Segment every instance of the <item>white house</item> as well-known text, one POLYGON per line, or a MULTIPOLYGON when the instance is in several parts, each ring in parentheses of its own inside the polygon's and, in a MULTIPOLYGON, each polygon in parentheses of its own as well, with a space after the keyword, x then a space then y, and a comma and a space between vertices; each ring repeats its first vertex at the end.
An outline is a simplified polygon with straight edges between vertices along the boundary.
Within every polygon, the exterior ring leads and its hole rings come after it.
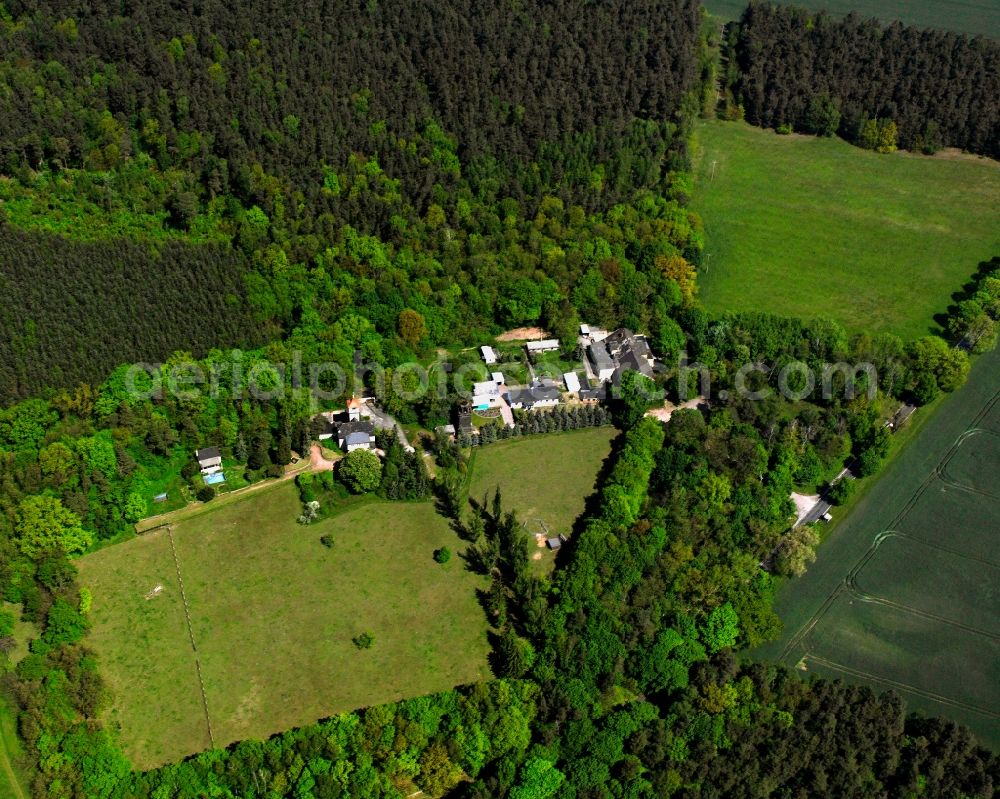
POLYGON ((530 341, 526 343, 526 349, 529 355, 558 350, 560 346, 559 339, 546 339, 537 341, 530 341))
POLYGON ((486 410, 497 406, 501 399, 500 385, 494 378, 489 381, 480 382, 473 384, 473 392, 472 405, 474 410, 486 410))
POLYGON ((504 375, 500 372, 492 372, 491 375, 492 380, 498 385, 504 385, 505 381, 504 375))
POLYGON ((497 361, 497 357, 491 346, 484 345, 480 347, 482 357, 486 365, 494 365, 497 361))
POLYGON ((563 378, 567 391, 575 393, 580 391, 581 385, 578 377, 575 372, 572 372, 563 374, 563 378))
POLYGON ((195 451, 195 457, 199 464, 200 470, 203 475, 209 475, 222 471, 222 460, 220 450, 215 447, 209 447, 201 449, 195 451))

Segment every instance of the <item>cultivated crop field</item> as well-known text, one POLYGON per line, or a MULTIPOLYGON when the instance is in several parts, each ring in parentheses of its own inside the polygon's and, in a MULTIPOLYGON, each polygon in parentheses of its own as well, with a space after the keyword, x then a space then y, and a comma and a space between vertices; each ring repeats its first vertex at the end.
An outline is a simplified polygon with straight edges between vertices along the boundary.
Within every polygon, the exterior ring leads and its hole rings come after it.
POLYGON ((1000 351, 981 357, 967 385, 945 402, 849 517, 839 523, 821 548, 818 561, 803 578, 789 582, 779 595, 776 607, 787 626, 783 640, 756 653, 811 672, 893 688, 905 696, 913 707, 968 724, 987 745, 1000 746, 1000 382, 1000 351))
MULTIPOLYGON (((973 35, 982 35, 1000 38, 1000 0, 976 0, 969 2, 962 0, 919 0, 915 2, 900 0, 793 0, 777 0, 780 2, 802 6, 814 11, 826 10, 835 15, 845 15, 855 10, 864 18, 875 17, 887 22, 898 19, 908 25, 913 25, 923 28, 935 28, 973 35)), ((707 0, 706 5, 710 13, 725 19, 739 19, 748 3, 743 0, 707 0)))
POLYGON ((700 277, 701 298, 710 311, 761 310, 809 319, 820 315, 837 320, 851 332, 893 332, 906 338, 918 337, 937 327, 933 318, 946 310, 954 293, 973 276, 978 264, 1000 252, 1000 163, 958 155, 920 156, 903 153, 883 155, 859 149, 840 140, 796 135, 783 136, 742 123, 711 121, 699 126, 694 206, 705 222, 706 250, 700 277))
POLYGON ((430 503, 367 502, 307 528, 295 523, 300 509, 296 487, 288 483, 185 519, 173 526, 94 553, 79 561, 81 583, 93 589, 93 629, 87 638, 115 695, 108 720, 135 766, 147 768, 240 739, 261 737, 344 711, 438 691, 489 677, 486 623, 474 591, 482 584, 457 557, 442 566, 432 559, 436 548, 460 549, 460 542, 430 503), (366 631, 375 637, 371 649, 357 650, 351 639, 366 631), (326 533, 336 542, 330 550, 318 541, 326 533), (185 615, 183 595, 189 607, 190 629, 185 615))
POLYGON ((585 509, 586 499, 595 491, 597 477, 611 450, 612 442, 618 431, 610 426, 554 434, 531 436, 493 444, 475 451, 469 493, 470 499, 481 502, 485 496, 490 503, 495 491, 499 486, 505 509, 515 511, 530 532, 535 532, 540 519, 552 535, 568 534, 585 509))

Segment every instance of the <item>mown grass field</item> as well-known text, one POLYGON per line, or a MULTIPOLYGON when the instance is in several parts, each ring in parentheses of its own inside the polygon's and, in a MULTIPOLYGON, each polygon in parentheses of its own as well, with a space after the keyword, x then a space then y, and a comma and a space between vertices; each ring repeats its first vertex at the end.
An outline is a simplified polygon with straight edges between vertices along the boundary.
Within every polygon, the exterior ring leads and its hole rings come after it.
MULTIPOLYGON (((926 28, 935 28, 973 35, 982 35, 1000 38, 1000 0, 919 0, 915 2, 899 0, 800 0, 777 0, 782 3, 802 6, 814 11, 826 10, 835 15, 845 15, 854 10, 864 17, 875 17, 887 22, 899 19, 906 24, 926 28)), ((748 3, 744 0, 706 0, 705 6, 711 14, 727 20, 740 18, 748 3)))
POLYGON ((198 653, 192 650, 170 538, 164 529, 88 555, 79 562, 82 583, 94 590, 93 627, 88 639, 116 696, 108 719, 129 756, 138 767, 156 766, 210 746, 205 706, 217 747, 247 737, 258 738, 343 711, 437 691, 489 677, 486 623, 474 591, 483 584, 457 557, 442 567, 433 560, 433 552, 443 545, 459 551, 461 543, 430 503, 367 502, 307 528, 296 523, 300 503, 294 485, 287 483, 180 521, 172 531, 198 653), (357 650, 350 639, 366 631, 376 638, 372 649, 357 650), (323 534, 333 534, 336 544, 329 550, 318 542, 323 534), (158 584, 164 591, 149 600, 144 597, 158 584), (205 691, 205 702, 199 684, 199 668, 205 691))
POLYGON ((16 722, 14 709, 4 696, 0 696, 0 799, 27 799, 27 790, 23 784, 23 778, 19 771, 17 762, 21 754, 21 750, 16 731, 16 722))
POLYGON ((538 519, 543 520, 551 535, 568 534, 585 508, 586 499, 596 490, 596 480, 603 464, 610 453, 613 439, 618 432, 610 426, 552 434, 532 436, 497 443, 475 450, 468 495, 473 501, 491 503, 495 490, 499 487, 505 510, 513 510, 532 532, 536 531, 538 519))
POLYGON ((847 517, 839 521, 820 550, 818 560, 804 577, 785 583, 775 605, 786 626, 781 640, 753 654, 811 672, 898 690, 913 708, 968 724, 987 746, 1000 747, 1000 537, 1000 383, 1000 350, 984 355, 975 365, 968 384, 946 400, 847 517))
POLYGON ((890 331, 911 339, 937 329, 934 316, 947 310, 953 294, 972 276, 980 262, 1000 253, 1000 162, 961 156, 879 155, 837 140, 795 135, 783 136, 742 123, 711 121, 699 125, 695 192, 692 205, 704 219, 706 244, 704 265, 699 275, 701 298, 710 311, 763 310, 805 318, 824 316, 841 322, 850 332, 890 331))

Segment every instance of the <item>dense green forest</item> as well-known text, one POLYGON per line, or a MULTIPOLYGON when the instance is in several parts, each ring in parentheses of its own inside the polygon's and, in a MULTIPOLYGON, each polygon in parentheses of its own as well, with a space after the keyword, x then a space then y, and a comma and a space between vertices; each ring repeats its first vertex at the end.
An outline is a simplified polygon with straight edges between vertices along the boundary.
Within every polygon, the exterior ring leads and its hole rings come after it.
POLYGON ((996 158, 1000 155, 1000 45, 993 39, 877 22, 852 14, 842 19, 792 6, 753 1, 731 29, 726 42, 727 82, 734 113, 743 113, 752 124, 824 135, 837 134, 871 149, 903 148, 931 153, 947 145, 996 158))
MULTIPOLYGON (((650 272, 656 255, 698 252, 697 231, 677 204, 661 201, 686 163, 682 111, 699 108, 701 10, 689 0, 660 0, 644 3, 533 3, 510 15, 475 1, 414 8, 399 2, 277 5, 244 13, 220 1, 202 4, 195 16, 172 4, 79 7, 71 3, 7 3, 0 24, 0 168, 6 217, 16 223, 81 238, 101 233, 227 241, 248 260, 245 281, 255 320, 284 330, 339 322, 357 333, 343 349, 365 343, 381 361, 403 357, 373 340, 396 334, 398 313, 409 306, 425 315, 429 341, 451 345, 474 330, 551 320, 575 289, 595 297, 611 293, 640 309, 657 288, 645 278, 588 273, 624 245, 647 250, 633 260, 650 272), (70 224, 66 217, 98 215, 112 215, 117 224, 70 224), (605 234, 604 226, 632 228, 641 221, 645 230, 605 234)), ((96 384, 113 365, 102 359, 81 370, 52 354, 19 389, 4 388, 1 400, 72 386, 77 377, 96 384)), ((175 338, 153 344, 157 324, 119 294, 110 295, 104 312, 136 331, 136 348, 117 350, 118 359, 154 360, 175 338)), ((79 271, 49 269, 39 293, 90 294, 79 271)), ((225 303, 231 290, 196 268, 184 290, 225 303)), ((217 345, 253 345, 245 330, 221 324, 217 345)), ((35 301, 21 312, 42 328, 51 320, 52 307, 35 301)), ((170 315, 183 313, 183 299, 163 296, 170 315)), ((19 339, 26 332, 5 322, 4 338, 19 339)), ((102 334, 88 321, 84 339, 102 334)))
MULTIPOLYGON (((17 705, 34 795, 49 797, 397 797, 418 788, 431 796, 517 799, 752 795, 991 796, 1000 784, 1000 762, 953 723, 910 716, 896 697, 735 662, 735 652, 773 637, 779 622, 770 606, 778 575, 798 575, 814 557, 815 535, 789 531, 789 491, 821 488, 853 456, 862 475, 876 473, 890 449, 883 421, 903 399, 923 404, 961 385, 973 352, 995 345, 1000 311, 1000 260, 986 265, 959 292, 939 335, 907 343, 891 335, 850 337, 835 323, 748 313, 710 317, 698 304, 696 279, 702 245, 701 221, 688 210, 687 137, 694 114, 713 111, 715 34, 694 0, 483 3, 469 1, 274 4, 7 2, 0 5, 0 273, 7 303, 0 334, 0 595, 40 630, 27 656, 1 678, 17 705), (205 366, 303 358, 351 364, 354 353, 389 367, 520 324, 540 324, 571 341, 580 321, 644 331, 672 367, 657 380, 674 399, 682 350, 704 367, 716 391, 733 389, 740 365, 760 362, 751 387, 776 389, 784 364, 869 360, 878 367, 877 391, 796 401, 719 399, 709 409, 678 412, 668 425, 643 417, 649 402, 632 372, 608 407, 623 436, 551 579, 531 572, 525 535, 499 495, 480 507, 461 494, 465 454, 438 441, 438 477, 429 485, 422 463, 391 443, 379 493, 399 501, 435 491, 491 585, 482 598, 496 642, 491 682, 358 712, 136 774, 100 720, 111 698, 86 639, 90 594, 76 582, 72 556, 126 537, 167 479, 193 482, 192 449, 215 445, 253 481, 274 475, 312 441, 311 406, 291 390, 262 402, 224 385, 217 395, 134 397, 125 384, 127 360, 164 360, 159 375, 180 374, 189 355, 205 366)), ((986 150, 997 137, 968 120, 976 95, 963 72, 939 91, 967 102, 943 141, 986 150)), ((410 402, 385 390, 378 397, 397 417, 431 427, 447 419, 458 396, 410 402)), ((521 420, 526 434, 605 421, 604 410, 521 420)), ((13 646, 11 613, 0 610, 0 666, 13 646)), ((931 64, 940 41, 925 37, 931 64)), ((305 480, 301 493, 330 489, 305 480)))
POLYGON ((74 243, 61 236, 0 226, 0 288, 6 301, 0 310, 0 325, 6 334, 0 340, 0 379, 3 400, 32 396, 43 386, 73 386, 98 382, 120 364, 140 354, 153 361, 162 360, 178 349, 202 354, 223 341, 260 345, 268 339, 267 332, 256 323, 248 305, 244 282, 245 264, 225 247, 168 240, 153 246, 122 239, 74 243), (127 313, 115 313, 112 309, 127 309, 127 313))

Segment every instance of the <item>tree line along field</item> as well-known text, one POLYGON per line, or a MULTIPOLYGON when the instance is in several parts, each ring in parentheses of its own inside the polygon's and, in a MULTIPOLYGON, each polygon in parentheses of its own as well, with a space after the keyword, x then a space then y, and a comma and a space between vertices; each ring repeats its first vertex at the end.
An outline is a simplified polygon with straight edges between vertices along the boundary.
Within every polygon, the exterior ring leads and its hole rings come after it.
POLYGON ((1000 625, 1000 545, 995 534, 1000 528, 1000 393, 996 378, 1000 364, 1000 351, 985 354, 974 368, 968 384, 946 400, 854 511, 836 526, 807 575, 786 585, 775 604, 786 626, 782 639, 756 653, 819 675, 866 682, 901 693, 912 706, 929 714, 947 716, 969 726, 987 746, 1000 746, 1000 625))
MULTIPOLYGON (((816 11, 824 10, 839 16, 855 11, 863 17, 874 17, 887 22, 899 20, 908 25, 948 30, 973 36, 980 35, 1000 38, 1000 0, 921 0, 917 2, 882 2, 876 0, 788 0, 788 4, 800 6, 816 11)), ((708 0, 705 4, 709 12, 726 20, 738 19, 748 4, 743 0, 708 0)))
POLYGON ((710 311, 760 310, 804 318, 829 317, 843 324, 850 332, 892 332, 909 339, 937 330, 935 315, 946 311, 953 293, 971 278, 978 264, 1000 252, 1000 163, 951 153, 930 157, 901 153, 883 155, 859 149, 840 140, 779 134, 740 123, 712 121, 700 124, 697 134, 695 190, 692 205, 704 220, 706 248, 700 277, 701 299, 710 311))
POLYGON ((482 579, 465 570, 459 557, 441 566, 432 557, 438 547, 458 548, 460 543, 431 503, 368 503, 308 527, 295 523, 300 507, 296 488, 289 483, 185 520, 172 527, 177 563, 165 528, 89 555, 79 562, 82 583, 94 592, 90 639, 115 698, 108 720, 135 766, 146 769, 210 747, 206 709, 216 747, 244 738, 258 738, 344 711, 438 691, 489 677, 486 620, 475 595, 482 579), (366 632, 374 636, 374 645, 365 651, 354 647, 352 638, 366 632), (186 624, 178 570, 190 610, 191 632, 186 624), (327 533, 336 540, 329 550, 318 539, 327 533), (163 591, 146 599, 158 584, 163 591))

